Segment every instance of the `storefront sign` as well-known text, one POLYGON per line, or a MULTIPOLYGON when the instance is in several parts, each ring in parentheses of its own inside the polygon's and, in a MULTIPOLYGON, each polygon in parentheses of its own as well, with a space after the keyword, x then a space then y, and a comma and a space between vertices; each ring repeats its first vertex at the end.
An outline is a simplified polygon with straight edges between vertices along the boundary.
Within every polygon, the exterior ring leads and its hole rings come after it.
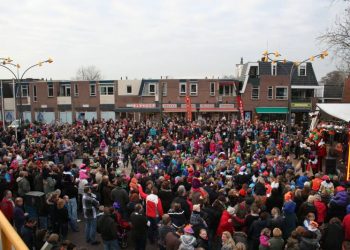
POLYGON ((298 109, 310 109, 312 108, 312 104, 310 103, 297 103, 293 102, 295 103, 291 103, 291 107, 296 109, 300 108, 298 109))
POLYGON ((177 108, 177 104, 163 104, 162 107, 166 109, 172 109, 177 108))
POLYGON ((221 104, 220 103, 219 108, 230 109, 234 109, 235 108, 234 104, 221 104))
POLYGON ((156 106, 156 104, 154 103, 136 103, 132 104, 127 104, 126 107, 133 108, 155 108, 156 106))
POLYGON ((88 108, 89 106, 89 104, 83 104, 82 107, 84 108, 88 108))
POLYGON ((200 108, 202 109, 209 108, 214 108, 215 106, 215 104, 200 104, 200 108))

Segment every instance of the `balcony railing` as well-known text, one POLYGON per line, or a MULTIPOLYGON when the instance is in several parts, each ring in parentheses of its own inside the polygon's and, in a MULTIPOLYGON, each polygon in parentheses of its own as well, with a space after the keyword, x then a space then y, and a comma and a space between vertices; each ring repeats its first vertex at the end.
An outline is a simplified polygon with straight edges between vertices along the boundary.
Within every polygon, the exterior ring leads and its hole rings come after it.
POLYGON ((1 237, 2 249, 5 250, 13 249, 18 250, 29 250, 28 248, 12 226, 0 210, 0 225, 1 237))

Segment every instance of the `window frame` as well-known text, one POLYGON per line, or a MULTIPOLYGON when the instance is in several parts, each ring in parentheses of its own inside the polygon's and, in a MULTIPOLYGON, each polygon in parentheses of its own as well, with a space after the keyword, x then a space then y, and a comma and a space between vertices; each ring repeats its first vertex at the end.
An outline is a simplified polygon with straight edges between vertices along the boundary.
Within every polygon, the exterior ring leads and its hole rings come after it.
POLYGON ((79 91, 78 84, 76 83, 74 83, 74 95, 75 97, 79 96, 79 91))
POLYGON ((127 85, 126 90, 127 95, 128 94, 132 94, 132 85, 127 85), (130 92, 129 93, 128 88, 130 88, 130 92))
POLYGON ((215 82, 210 82, 209 89, 209 95, 211 96, 215 96, 216 88, 215 90, 216 85, 215 87, 215 82))
POLYGON ((299 65, 298 68, 298 76, 307 76, 307 67, 306 63, 303 63, 299 65), (304 70, 304 74, 301 74, 301 70, 304 70))
POLYGON ((100 95, 103 96, 113 96, 114 94, 114 86, 112 85, 107 85, 104 84, 99 86, 100 88, 100 95), (112 91, 110 93, 110 87, 112 91), (101 90, 104 89, 106 90, 101 90))
POLYGON ((156 84, 154 83, 149 83, 148 86, 148 95, 153 96, 155 96, 157 92, 156 88, 156 84), (151 86, 155 87, 154 88, 154 91, 151 92, 151 86))
POLYGON ((48 94, 47 92, 49 98, 54 97, 54 84, 52 83, 47 83, 47 88, 48 94), (52 95, 50 95, 50 90, 52 90, 52 95))
POLYGON ((97 93, 96 88, 96 84, 94 83, 90 83, 89 85, 89 89, 90 97, 94 97, 97 95, 96 91, 97 93), (93 92, 92 90, 92 86, 94 90, 93 92))
POLYGON ((162 94, 163 98, 165 96, 167 96, 168 90, 167 92, 168 87, 168 83, 167 82, 163 82, 161 83, 162 85, 162 94))
POLYGON ((180 82, 179 85, 179 95, 182 96, 186 96, 187 94, 187 83, 185 82, 180 82), (183 92, 181 92, 182 85, 183 86, 185 86, 185 91, 183 92))
POLYGON ((198 82, 190 82, 190 96, 198 96, 198 82), (192 92, 192 86, 196 86, 195 89, 196 87, 196 91, 194 92, 192 92))
POLYGON ((17 97, 21 97, 24 98, 29 97, 29 85, 23 85, 22 83, 21 88, 21 94, 20 92, 21 96, 18 95, 19 93, 17 95, 17 97), (27 93, 28 94, 24 95, 24 89, 26 89, 27 93))
POLYGON ((274 98, 274 87, 272 86, 268 86, 267 93, 267 99, 269 100, 273 100, 274 98), (269 93, 271 89, 271 95, 270 97, 269 93))
POLYGON ((275 100, 288 100, 288 86, 276 86, 275 89, 275 100), (281 88, 286 89, 286 94, 285 98, 281 97, 278 97, 277 94, 278 91, 276 90, 278 89, 281 88))
POLYGON ((38 101, 37 94, 37 87, 34 83, 33 88, 33 102, 37 102, 38 101))
POLYGON ((277 63, 275 62, 271 62, 271 75, 273 76, 277 76, 277 63))
POLYGON ((260 98, 260 86, 252 86, 251 91, 251 100, 259 100, 260 98), (257 88, 258 92, 257 97, 253 96, 254 90, 256 90, 257 88))
POLYGON ((70 83, 68 84, 60 84, 59 88, 60 92, 59 93, 61 97, 70 97, 72 96, 71 89, 71 85, 70 83), (69 95, 67 94, 68 92, 68 88, 69 90, 69 95))

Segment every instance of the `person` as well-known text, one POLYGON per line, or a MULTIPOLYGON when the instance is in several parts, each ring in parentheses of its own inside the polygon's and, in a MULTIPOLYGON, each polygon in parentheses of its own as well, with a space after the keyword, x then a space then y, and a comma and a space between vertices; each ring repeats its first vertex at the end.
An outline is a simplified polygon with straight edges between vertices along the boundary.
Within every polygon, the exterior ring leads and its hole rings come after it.
POLYGON ((221 238, 222 242, 222 245, 221 250, 231 250, 235 248, 235 243, 230 232, 226 231, 225 230, 222 234, 221 238))
POLYGON ((173 202, 169 211, 168 210, 168 214, 170 217, 172 222, 172 226, 177 229, 177 228, 184 227, 186 223, 186 219, 184 210, 181 208, 181 204, 176 202, 173 202))
POLYGON ((246 245, 240 242, 238 242, 235 247, 234 250, 246 250, 247 249, 246 245))
POLYGON ((325 250, 342 250, 342 243, 344 239, 344 230, 342 226, 340 218, 334 217, 329 221, 329 223, 325 230, 323 240, 323 244, 322 248, 325 250))
POLYGON ((180 236, 180 239, 181 243, 178 250, 194 250, 194 248, 197 244, 196 238, 193 236, 194 232, 191 226, 192 225, 186 225, 184 229, 184 234, 180 236))
POLYGON ((102 240, 103 240, 104 250, 118 250, 119 248, 117 234, 118 236, 117 225, 114 219, 112 218, 111 213, 111 208, 109 207, 104 207, 104 214, 98 218, 97 223, 97 232, 101 234, 102 240))
POLYGON ((21 232, 20 234, 22 239, 29 249, 33 249, 34 245, 35 234, 36 220, 33 218, 28 218, 25 223, 21 230, 21 232))
POLYGON ((56 250, 60 249, 59 246, 59 235, 54 233, 50 234, 43 246, 42 246, 40 250, 56 250))
POLYGON ((197 240, 197 248, 201 247, 202 248, 205 250, 209 250, 209 247, 208 234, 206 229, 202 228, 199 232, 199 236, 197 240))
POLYGON ((131 233, 134 239, 135 245, 135 250, 144 250, 146 249, 147 239, 147 234, 149 222, 148 222, 146 217, 143 213, 143 208, 141 204, 136 204, 135 207, 134 212, 131 214, 130 219, 132 226, 131 233))
POLYGON ((84 187, 84 194, 82 198, 83 210, 85 221, 85 238, 86 242, 91 244, 93 245, 97 245, 101 242, 95 240, 96 235, 97 209, 99 205, 98 201, 92 193, 92 191, 90 187, 84 187))
POLYGON ((269 239, 269 250, 283 250, 284 244, 284 240, 282 238, 282 231, 278 228, 274 228, 272 232, 273 237, 269 239))
POLYGON ((148 236, 151 244, 155 243, 157 239, 157 226, 159 219, 159 218, 163 216, 163 212, 162 203, 158 196, 157 197, 158 189, 154 186, 151 191, 151 194, 147 195, 148 194, 144 193, 141 185, 139 185, 139 191, 140 195, 146 202, 146 214, 147 218, 150 223, 150 227, 148 232, 148 236))
POLYGON ((347 215, 344 218, 342 222, 343 225, 345 238, 343 239, 346 241, 350 241, 350 205, 348 205, 346 209, 346 211, 347 215))
POLYGON ((23 198, 19 197, 18 196, 15 200, 14 217, 14 224, 16 229, 19 234, 24 224, 25 220, 25 219, 28 214, 24 212, 23 203, 23 198))
POLYGON ((259 250, 268 250, 270 246, 270 243, 269 243, 271 231, 269 228, 264 228, 261 232, 259 239, 260 244, 259 245, 259 250))
POLYGON ((193 210, 190 219, 190 224, 191 224, 196 236, 199 234, 199 230, 203 228, 207 229, 207 225, 205 221, 201 216, 201 213, 200 204, 197 204, 193 205, 193 210))
POLYGON ((168 214, 164 214, 162 217, 162 219, 161 223, 159 227, 159 238, 158 242, 159 248, 161 250, 165 250, 166 248, 165 239, 166 235, 170 232, 175 232, 174 226, 173 228, 172 226, 172 222, 170 217, 168 214))
POLYGON ((183 236, 183 229, 181 228, 179 228, 175 231, 177 232, 170 232, 166 234, 165 240, 166 250, 178 250, 179 247, 181 243, 181 242, 180 238, 182 234, 183 236))
POLYGON ((56 207, 55 205, 54 220, 53 218, 54 224, 54 228, 53 232, 59 234, 62 240, 65 240, 67 236, 68 230, 68 222, 69 220, 67 207, 66 209, 65 204, 65 200, 60 198, 57 202, 56 207))
POLYGON ((18 178, 16 180, 18 186, 18 190, 17 192, 20 197, 24 197, 25 194, 31 190, 30 188, 30 184, 27 178, 28 176, 28 172, 24 171, 21 171, 18 178))
POLYGON ((2 200, 0 203, 0 209, 3 213, 10 223, 11 224, 13 224, 14 209, 15 205, 12 199, 12 192, 9 190, 5 190, 3 199, 2 200))
POLYGON ((122 179, 119 177, 118 176, 115 180, 114 185, 115 183, 115 187, 111 192, 111 196, 112 202, 118 202, 121 208, 121 212, 124 219, 125 218, 127 217, 127 205, 129 202, 129 197, 127 192, 122 186, 122 179))

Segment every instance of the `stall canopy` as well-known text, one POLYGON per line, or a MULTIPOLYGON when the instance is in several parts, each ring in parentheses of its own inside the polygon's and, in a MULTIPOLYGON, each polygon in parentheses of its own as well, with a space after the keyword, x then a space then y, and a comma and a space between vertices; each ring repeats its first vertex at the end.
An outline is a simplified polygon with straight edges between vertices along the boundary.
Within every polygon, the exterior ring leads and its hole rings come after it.
POLYGON ((336 118, 343 120, 347 122, 350 122, 350 103, 320 103, 316 105, 318 106, 317 107, 324 112, 336 118))
POLYGON ((288 108, 286 107, 257 107, 256 109, 256 113, 261 114, 284 114, 288 113, 288 108))

